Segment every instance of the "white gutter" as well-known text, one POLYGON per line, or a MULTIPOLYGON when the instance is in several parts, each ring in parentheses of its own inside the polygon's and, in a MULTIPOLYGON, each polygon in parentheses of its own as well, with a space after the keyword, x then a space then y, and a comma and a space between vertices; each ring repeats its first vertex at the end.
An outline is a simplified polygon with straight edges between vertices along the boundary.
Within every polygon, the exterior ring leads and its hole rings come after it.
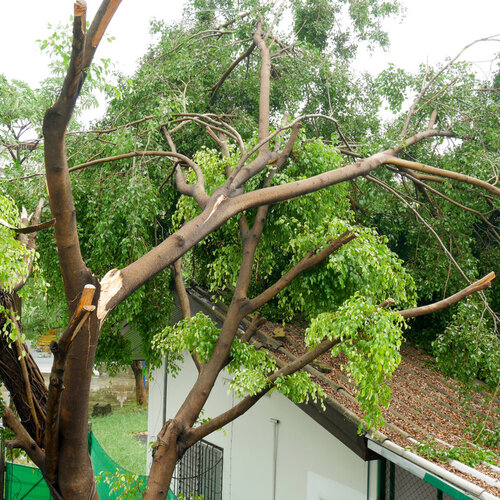
MULTIPOLYGON (((500 481, 481 472, 461 462, 456 460, 448 459, 446 462, 456 469, 465 474, 470 475, 484 482, 493 487, 500 488, 500 481)), ((494 465, 487 462, 482 462, 482 464, 492 469, 495 473, 500 473, 500 468, 494 465)), ((438 438, 435 438, 435 441, 440 443, 449 448, 452 448, 452 446, 446 442, 438 438)), ((418 441, 410 437, 408 438, 413 444, 418 444, 418 441)))
POLYGON ((396 444, 388 439, 382 442, 378 442, 371 437, 367 435, 367 444, 368 448, 416 476, 435 486, 439 487, 439 483, 461 493, 466 497, 484 500, 499 500, 499 498, 489 493, 482 488, 452 473, 396 444))
POLYGON ((480 480, 485 482, 489 485, 500 489, 500 481, 497 480, 471 467, 456 460, 448 460, 448 462, 451 466, 464 473, 472 476, 480 480))

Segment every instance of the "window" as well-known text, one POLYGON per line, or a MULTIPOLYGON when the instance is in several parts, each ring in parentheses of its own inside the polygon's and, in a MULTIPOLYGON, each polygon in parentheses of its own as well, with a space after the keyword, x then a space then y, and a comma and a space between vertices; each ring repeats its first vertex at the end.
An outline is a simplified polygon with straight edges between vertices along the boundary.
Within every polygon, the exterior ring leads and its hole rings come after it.
POLYGON ((171 487, 175 494, 181 494, 188 498, 195 495, 204 495, 204 500, 222 500, 222 495, 223 449, 216 446, 206 441, 202 440, 187 450, 183 457, 179 462, 176 467, 171 487))

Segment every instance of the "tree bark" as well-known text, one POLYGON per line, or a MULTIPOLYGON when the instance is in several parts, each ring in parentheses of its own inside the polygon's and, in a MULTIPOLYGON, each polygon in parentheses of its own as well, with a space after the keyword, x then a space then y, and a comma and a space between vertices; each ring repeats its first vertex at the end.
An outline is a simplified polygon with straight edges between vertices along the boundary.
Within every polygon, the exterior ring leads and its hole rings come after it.
MULTIPOLYGON (((88 451, 88 418, 89 392, 96 349, 100 328, 100 324, 95 314, 91 314, 78 335, 75 339, 68 355, 68 360, 61 400, 59 435, 60 446, 59 451, 58 485, 63 496, 66 500, 94 499, 98 498, 95 486, 94 474, 88 451)), ((97 303, 97 292, 93 303, 97 303)), ((95 284, 99 286, 96 279, 95 284)))
POLYGON ((170 483, 175 469, 176 461, 182 457, 177 448, 178 439, 182 429, 177 420, 169 420, 164 425, 158 436, 157 442, 153 450, 153 460, 147 485, 143 497, 144 500, 164 500, 168 494, 170 483))

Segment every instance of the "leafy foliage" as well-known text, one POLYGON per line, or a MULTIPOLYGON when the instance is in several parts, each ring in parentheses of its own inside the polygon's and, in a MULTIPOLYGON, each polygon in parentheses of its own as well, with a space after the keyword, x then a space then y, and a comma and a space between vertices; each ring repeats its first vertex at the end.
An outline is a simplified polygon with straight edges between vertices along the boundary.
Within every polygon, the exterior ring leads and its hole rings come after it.
MULTIPOLYGON (((319 248, 346 231, 359 233, 357 238, 329 257, 328 261, 294 280, 274 302, 264 308, 265 314, 270 317, 289 320, 300 315, 308 319, 339 305, 357 290, 379 302, 392 296, 401 308, 414 304, 415 294, 412 278, 407 274, 397 256, 388 250, 386 238, 378 236, 374 231, 357 226, 348 199, 348 186, 338 185, 283 204, 271 206, 258 251, 256 264, 250 290, 255 295, 261 292, 312 249, 319 248), (320 285, 322 294, 314 293, 320 285)), ((226 225, 205 239, 186 261, 186 271, 189 277, 212 291, 230 290, 236 284, 241 256, 241 249, 236 221, 229 221, 226 225)), ((298 145, 287 168, 275 175, 272 184, 283 184, 315 175, 340 166, 340 156, 334 148, 320 141, 304 142, 298 145)), ((204 149, 194 157, 204 172, 209 192, 221 182, 226 160, 222 160, 214 150, 204 149)), ((191 198, 181 196, 174 218, 176 228, 200 212, 191 198)), ((254 216, 252 211, 246 215, 251 223, 254 216)))
MULTIPOLYGON (((286 376, 279 376, 272 385, 268 376, 276 370, 276 363, 266 350, 257 350, 254 346, 235 339, 231 348, 227 369, 229 373, 233 375, 230 386, 237 396, 255 395, 264 390, 277 390, 297 403, 307 402, 311 398, 315 401, 322 401, 325 395, 321 387, 314 383, 308 374, 301 372, 286 376)), ((175 376, 180 370, 180 363, 183 359, 182 354, 185 351, 197 356, 201 362, 208 362, 219 337, 220 332, 213 320, 204 314, 200 312, 193 317, 184 319, 175 325, 166 327, 162 332, 153 337, 153 346, 158 356, 168 356, 168 368, 175 376)))
MULTIPOLYGON (((52 75, 42 82, 40 95, 44 97, 44 110, 52 105, 58 94, 70 63, 71 47, 71 40, 66 34, 71 31, 70 24, 59 24, 55 26, 48 24, 49 36, 42 40, 37 40, 40 50, 50 57, 49 65, 52 75)), ((110 94, 114 92, 114 87, 110 81, 110 76, 112 65, 109 59, 102 58, 93 62, 88 70, 86 77, 86 83, 82 90, 79 100, 79 105, 76 111, 77 116, 84 110, 97 106, 98 102, 96 93, 103 92, 110 94)), ((106 35, 105 39, 109 44, 114 38, 106 35)), ((91 26, 87 20, 87 29, 91 26)), ((74 22, 71 16, 70 23, 74 22)))
MULTIPOLYGON (((4 291, 10 292, 17 283, 21 279, 28 274, 29 265, 30 259, 34 257, 35 251, 27 249, 15 236, 15 232, 4 224, 0 224, 0 282, 4 291)), ((15 227, 20 227, 21 221, 19 212, 14 202, 10 197, 0 194, 0 217, 8 226, 15 227)))
POLYGON ((97 482, 103 482, 109 485, 109 492, 114 495, 115 500, 125 500, 139 496, 143 494, 143 486, 140 480, 139 474, 131 472, 122 472, 117 469, 115 473, 105 472, 96 478, 97 482))
MULTIPOLYGON (((15 232, 9 227, 20 227, 21 221, 19 211, 11 198, 7 196, 0 194, 0 283, 1 285, 0 294, 11 293, 16 285, 26 279, 29 274, 30 264, 37 256, 35 249, 29 249, 20 241, 16 237, 15 232)), ((24 342, 25 336, 18 329, 19 315, 10 310, 3 305, 0 305, 1 326, 0 330, 0 334, 8 336, 9 341, 15 341, 19 339, 24 342)), ((25 290, 18 291, 21 296, 28 297, 33 290, 30 290, 28 286, 25 290)), ((43 280, 37 280, 43 287, 43 280)))
POLYGON ((445 374, 455 378, 467 387, 473 387, 476 379, 484 380, 492 391, 500 385, 500 340, 493 327, 491 319, 484 309, 484 305, 474 298, 469 298, 458 305, 457 312, 444 332, 439 334, 433 344, 433 350, 439 369, 445 374))
POLYGON ((357 292, 347 300, 334 312, 321 314, 311 321, 311 325, 306 331, 306 341, 309 346, 315 346, 325 338, 340 341, 332 350, 333 357, 342 353, 347 357, 346 369, 357 385, 357 398, 364 413, 364 418, 368 428, 378 428, 384 425, 381 407, 390 404, 390 390, 387 383, 398 366, 401 358, 399 351, 402 339, 402 331, 406 325, 404 319, 397 312, 378 307, 373 301, 357 292))
POLYGON ((465 442, 458 446, 444 447, 438 444, 433 438, 427 442, 420 442, 413 447, 409 448, 430 459, 439 461, 445 463, 449 460, 456 460, 474 468, 484 462, 496 465, 497 455, 491 450, 476 446, 470 446, 470 443, 465 442))

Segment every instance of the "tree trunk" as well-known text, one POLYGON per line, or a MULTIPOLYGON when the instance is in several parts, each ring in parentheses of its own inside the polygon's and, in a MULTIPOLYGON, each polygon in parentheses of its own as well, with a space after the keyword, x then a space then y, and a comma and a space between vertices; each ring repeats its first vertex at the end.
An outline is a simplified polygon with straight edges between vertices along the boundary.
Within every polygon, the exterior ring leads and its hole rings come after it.
POLYGON ((173 420, 169 420, 164 425, 158 436, 157 442, 153 450, 153 460, 147 485, 143 496, 143 500, 165 500, 168 494, 172 477, 176 466, 177 460, 181 458, 178 448, 178 439, 181 432, 181 427, 177 421, 173 420))
MULTIPOLYGON (((62 394, 61 403, 59 435, 59 454, 58 481, 59 489, 65 500, 94 500, 98 498, 95 483, 94 473, 88 452, 88 417, 89 393, 96 348, 101 324, 93 313, 86 322, 72 343, 67 359, 67 366, 64 379, 64 390, 62 394)), ((94 297, 94 304, 98 301, 99 294, 98 290, 94 297)), ((93 283, 99 287, 96 279, 93 283)))
POLYGON ((131 365, 134 374, 135 382, 136 401, 137 405, 142 406, 147 405, 147 395, 146 390, 143 379, 143 372, 142 361, 138 360, 134 360, 131 365))

